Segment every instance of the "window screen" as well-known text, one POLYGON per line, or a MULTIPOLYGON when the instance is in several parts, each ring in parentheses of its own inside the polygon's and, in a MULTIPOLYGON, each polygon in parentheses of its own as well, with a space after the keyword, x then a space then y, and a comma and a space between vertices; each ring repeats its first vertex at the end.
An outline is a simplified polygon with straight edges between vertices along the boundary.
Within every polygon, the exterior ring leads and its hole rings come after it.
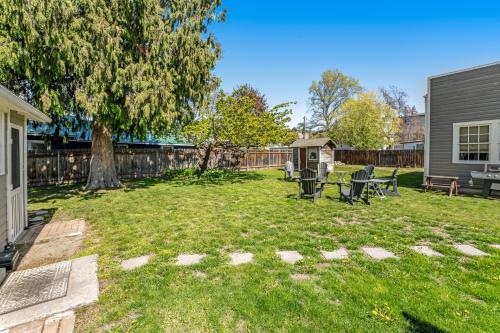
POLYGON ((10 170, 11 178, 12 189, 16 189, 20 187, 21 181, 21 163, 20 140, 20 131, 15 128, 11 128, 11 137, 12 141, 11 146, 11 166, 10 170))

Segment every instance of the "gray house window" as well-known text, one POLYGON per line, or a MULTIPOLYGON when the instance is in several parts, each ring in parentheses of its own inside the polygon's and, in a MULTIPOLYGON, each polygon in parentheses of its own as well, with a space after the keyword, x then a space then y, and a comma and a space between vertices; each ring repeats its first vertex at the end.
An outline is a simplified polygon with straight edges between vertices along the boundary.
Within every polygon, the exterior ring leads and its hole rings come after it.
POLYGON ((471 126, 459 126, 459 161, 489 161, 490 141, 490 125, 473 125, 471 126))

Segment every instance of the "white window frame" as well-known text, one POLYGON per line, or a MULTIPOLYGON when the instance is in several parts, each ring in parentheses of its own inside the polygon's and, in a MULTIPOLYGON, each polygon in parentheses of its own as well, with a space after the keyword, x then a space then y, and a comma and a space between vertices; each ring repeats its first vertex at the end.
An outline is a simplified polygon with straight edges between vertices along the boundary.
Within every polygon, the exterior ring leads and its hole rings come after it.
POLYGON ((493 120, 453 123, 453 133, 452 162, 455 164, 488 164, 492 163, 495 164, 500 163, 500 119, 493 120), (488 160, 460 160, 459 157, 460 152, 459 145, 460 127, 469 126, 480 126, 489 125, 489 150, 488 154, 489 158, 488 160))
POLYGON ((6 113, 0 110, 0 175, 5 175, 6 165, 6 160, 7 148, 8 140, 6 140, 5 133, 6 135, 5 126, 5 118, 6 113))
POLYGON ((307 159, 311 161, 318 161, 319 157, 319 152, 318 147, 308 147, 307 152, 307 159), (313 149, 316 153, 316 158, 314 159, 310 158, 311 154, 310 156, 311 151, 313 151, 313 149))

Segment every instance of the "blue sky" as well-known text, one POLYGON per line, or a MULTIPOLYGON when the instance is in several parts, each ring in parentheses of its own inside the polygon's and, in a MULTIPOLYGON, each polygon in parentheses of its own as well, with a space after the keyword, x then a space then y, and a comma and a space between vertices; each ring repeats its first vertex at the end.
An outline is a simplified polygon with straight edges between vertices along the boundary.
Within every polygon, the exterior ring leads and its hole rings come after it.
POLYGON ((307 112, 308 88, 313 80, 317 80, 325 69, 337 69, 358 79, 363 87, 369 90, 375 90, 382 86, 395 85, 405 90, 409 95, 410 104, 415 104, 420 112, 424 111, 423 98, 426 88, 426 78, 431 75, 492 62, 500 61, 500 1, 375 1, 338 1, 226 0, 223 5, 228 11, 227 22, 214 26, 212 30, 223 48, 223 55, 214 72, 222 79, 222 88, 228 91, 240 84, 249 83, 263 92, 271 105, 287 101, 296 101, 291 125, 296 125, 307 112))

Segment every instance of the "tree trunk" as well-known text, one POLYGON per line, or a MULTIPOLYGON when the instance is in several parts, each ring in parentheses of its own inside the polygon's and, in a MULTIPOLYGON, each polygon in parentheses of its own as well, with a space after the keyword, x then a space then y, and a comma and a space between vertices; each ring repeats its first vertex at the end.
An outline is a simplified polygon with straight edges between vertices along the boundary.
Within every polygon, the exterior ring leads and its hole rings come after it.
POLYGON ((198 171, 198 175, 201 176, 208 168, 209 163, 211 155, 213 148, 211 143, 209 143, 205 150, 204 148, 203 156, 200 156, 200 160, 202 157, 201 163, 199 163, 198 171))
POLYGON ((108 188, 116 188, 122 186, 117 176, 115 166, 113 145, 112 138, 112 133, 110 129, 94 120, 93 124, 92 141, 91 153, 90 170, 86 187, 87 189, 92 190, 108 188))

